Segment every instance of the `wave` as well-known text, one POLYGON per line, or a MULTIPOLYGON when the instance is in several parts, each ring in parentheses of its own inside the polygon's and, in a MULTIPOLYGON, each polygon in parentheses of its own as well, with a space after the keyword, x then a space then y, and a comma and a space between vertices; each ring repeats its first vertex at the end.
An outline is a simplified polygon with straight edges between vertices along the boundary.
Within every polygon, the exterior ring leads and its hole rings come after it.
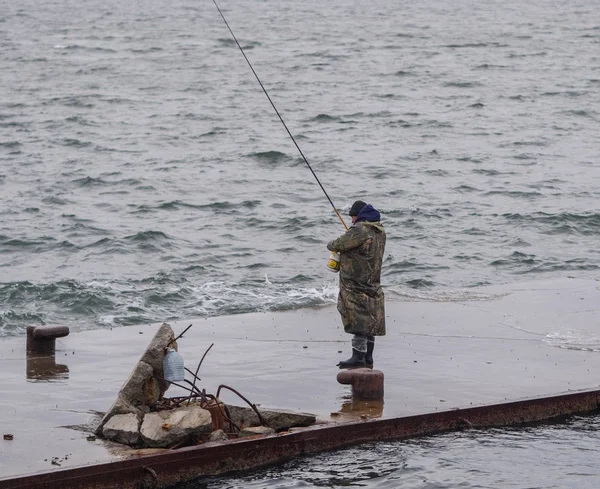
POLYGON ((503 69, 508 67, 505 65, 497 65, 486 63, 485 63, 475 66, 475 69, 486 69, 499 68, 503 69))
POLYGON ((397 127, 408 128, 413 127, 413 124, 405 120, 399 119, 400 120, 390 121, 385 124, 391 127, 397 127))
POLYGON ((494 191, 489 191, 484 194, 487 196, 493 196, 498 195, 510 197, 515 198, 522 198, 530 200, 536 198, 543 196, 540 192, 532 191, 527 192, 527 191, 502 190, 492 190, 494 191))
POLYGON ((84 322, 105 311, 113 310, 115 304, 111 297, 111 290, 98 290, 74 280, 67 280, 54 283, 37 285, 29 282, 21 282, 5 284, 0 284, 0 300, 4 308, 0 313, 0 335, 15 334, 23 332, 28 325, 60 324, 65 322, 72 323, 84 318, 84 322))
POLYGON ((341 122, 342 118, 338 116, 333 116, 326 114, 318 114, 318 115, 308 120, 307 122, 318 122, 322 123, 333 122, 341 122))
POLYGON ((173 239, 166 234, 160 231, 145 231, 143 232, 139 232, 133 235, 125 237, 125 240, 136 242, 141 242, 163 240, 169 240, 173 239))
POLYGON ((403 289, 393 288, 386 291, 389 296, 395 296, 413 301, 436 302, 459 302, 486 301, 498 300, 509 294, 507 293, 485 293, 462 289, 457 290, 437 289, 432 289, 426 290, 430 287, 427 285, 423 287, 414 287, 411 289, 403 289))
POLYGON ((490 43, 471 43, 457 44, 453 44, 443 45, 442 47, 450 48, 454 49, 469 48, 477 48, 500 47, 506 47, 509 45, 495 42, 490 43))
POLYGON ((406 281, 405 283, 408 287, 421 289, 422 288, 432 287, 436 285, 435 282, 429 280, 423 279, 419 278, 421 279, 414 279, 406 281))
MULTIPOLYGON (((221 46, 229 47, 232 46, 237 46, 235 41, 231 38, 218 38, 217 41, 221 46)), ((243 41, 244 43, 245 44, 241 47, 245 50, 248 49, 252 49, 254 48, 262 45, 263 44, 257 41, 243 41)))
POLYGON ((386 277, 392 275, 401 274, 405 274, 413 272, 421 272, 419 273, 444 269, 448 269, 449 267, 442 265, 433 265, 421 263, 411 259, 404 260, 390 264, 389 259, 387 259, 384 268, 382 271, 382 276, 386 277))
POLYGON ((439 177, 447 177, 451 175, 448 171, 441 169, 433 169, 431 170, 425 170, 424 173, 432 176, 439 177))
POLYGON ((600 234, 600 213, 587 213, 583 214, 567 213, 550 214, 542 212, 531 214, 509 213, 501 215, 506 219, 522 226, 537 226, 543 234, 565 234, 582 235, 587 236, 600 234))
MULTIPOLYGON (((81 108, 93 108, 95 105, 89 102, 84 101, 91 96, 67 96, 65 97, 56 97, 44 102, 46 104, 52 104, 57 103, 68 107, 81 108)), ((98 97, 93 96, 94 99, 98 97)))
POLYGON ((552 272, 577 271, 592 271, 600 269, 599 265, 587 263, 582 259, 577 259, 561 260, 557 258, 539 258, 533 254, 527 254, 516 251, 510 255, 502 259, 495 260, 490 263, 491 267, 504 268, 516 274, 540 274, 552 272))
POLYGON ((159 204, 156 206, 150 206, 144 205, 138 206, 137 210, 151 210, 155 209, 164 210, 177 210, 182 208, 186 208, 204 210, 211 210, 220 213, 224 211, 231 211, 232 214, 236 213, 240 210, 249 209, 253 209, 260 205, 263 201, 255 199, 256 200, 245 200, 241 202, 221 201, 213 202, 206 204, 193 204, 177 200, 159 204))
POLYGON ((97 122, 91 121, 81 116, 70 116, 65 119, 66 122, 76 123, 77 124, 83 126, 98 127, 99 125, 97 122))
POLYGON ((77 44, 61 45, 63 44, 56 44, 53 49, 62 50, 81 50, 93 52, 112 53, 117 53, 117 51, 109 48, 105 48, 97 46, 88 46, 77 44))
POLYGON ((72 184, 73 183, 80 187, 85 187, 104 186, 109 184, 100 178, 95 178, 87 176, 79 179, 72 180, 72 184))
POLYGON ((186 279, 179 273, 159 273, 146 279, 121 282, 99 281, 83 282, 68 280, 45 284, 35 284, 28 282, 0 284, 0 303, 4 306, 0 311, 0 336, 22 335, 28 325, 63 324, 75 330, 103 328, 184 319, 263 311, 276 311, 334 304, 339 290, 335 279, 320 286, 307 286, 313 279, 304 275, 297 275, 286 280, 260 279, 239 282, 217 281, 194 283, 186 279))
POLYGON ((17 148, 23 145, 18 141, 9 141, 7 142, 0 142, 0 147, 9 148, 17 148))
POLYGON ((69 147, 84 148, 90 146, 91 146, 92 143, 88 141, 82 141, 78 139, 72 138, 63 138, 59 143, 65 146, 69 147))
POLYGON ((598 118, 597 114, 596 113, 592 111, 588 111, 581 109, 571 109, 573 110, 568 110, 561 112, 564 115, 579 117, 589 118, 593 120, 597 120, 598 118))
POLYGON ((133 48, 128 49, 127 51, 137 54, 143 54, 159 52, 163 51, 163 47, 154 46, 150 46, 152 47, 145 48, 141 48, 137 49, 133 48))
POLYGON ((545 51, 539 51, 541 52, 527 53, 510 53, 508 54, 508 58, 515 58, 534 57, 541 57, 546 56, 549 54, 545 51))
POLYGON ((480 82, 466 82, 453 81, 451 82, 447 82, 443 83, 443 86, 446 87, 465 88, 469 88, 478 87, 484 85, 480 82))
POLYGON ((557 96, 566 96, 571 98, 575 98, 588 95, 589 91, 578 91, 568 90, 566 91, 561 91, 545 92, 540 95, 545 96, 552 97, 557 96))
POLYGON ((480 190, 476 188, 469 185, 464 184, 453 188, 453 190, 457 192, 462 193, 478 192, 480 190))
POLYGON ((590 334, 589 332, 575 331, 567 331, 565 332, 558 332, 548 333, 543 341, 551 346, 563 349, 596 352, 600 351, 600 338, 594 334, 590 334))
POLYGON ((32 247, 36 247, 40 245, 44 245, 50 242, 55 242, 55 238, 43 237, 35 239, 25 239, 15 238, 1 237, 0 235, 0 239, 3 242, 0 242, 0 246, 8 248, 15 248, 20 249, 32 247), (3 238, 7 240, 3 240, 3 238))
POLYGON ((277 165, 282 163, 287 162, 293 161, 293 158, 284 153, 277 151, 268 151, 262 152, 250 153, 248 156, 268 165, 277 165))

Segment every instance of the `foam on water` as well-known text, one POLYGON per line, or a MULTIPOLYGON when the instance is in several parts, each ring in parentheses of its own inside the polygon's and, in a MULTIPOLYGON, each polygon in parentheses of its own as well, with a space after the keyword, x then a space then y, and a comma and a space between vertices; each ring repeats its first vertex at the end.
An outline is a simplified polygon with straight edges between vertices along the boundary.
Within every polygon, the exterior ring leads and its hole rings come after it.
POLYGON ((558 332, 548 333, 545 338, 544 341, 548 344, 555 347, 574 350, 578 350, 596 352, 600 352, 600 338, 594 332, 588 331, 562 331, 558 332))
POLYGON ((316 288, 308 277, 298 277, 291 283, 266 279, 247 282, 212 281, 196 285, 165 276, 159 276, 147 281, 117 283, 97 280, 86 283, 74 281, 65 281, 47 286, 39 286, 29 283, 14 283, 0 287, 0 299, 11 307, 0 310, 0 337, 24 332, 29 324, 63 324, 77 330, 150 323, 156 321, 157 315, 167 321, 189 318, 226 315, 260 311, 274 311, 333 304, 337 298, 337 280, 333 279, 316 288), (45 303, 44 311, 39 310, 39 303, 45 303), (310 284, 303 287, 302 282, 310 284))

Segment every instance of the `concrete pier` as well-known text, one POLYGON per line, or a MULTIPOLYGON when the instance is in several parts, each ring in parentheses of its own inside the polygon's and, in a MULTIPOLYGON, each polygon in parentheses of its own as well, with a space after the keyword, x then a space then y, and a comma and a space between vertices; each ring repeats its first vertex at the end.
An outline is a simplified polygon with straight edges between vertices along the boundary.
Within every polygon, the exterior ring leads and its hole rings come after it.
MULTIPOLYGON (((263 408, 281 408, 316 413, 323 422, 338 423, 371 418, 383 419, 499 403, 599 388, 600 384, 600 340, 595 332, 600 319, 600 282, 573 280, 472 290, 470 298, 448 296, 447 302, 408 301, 387 295, 388 336, 376 339, 374 368, 385 373, 385 399, 375 404, 352 400, 351 386, 338 384, 336 362, 349 356, 350 336, 344 333, 335 306, 274 313, 259 313, 170 323, 177 335, 191 322, 194 326, 177 343, 188 368, 194 370, 206 349, 214 343, 199 372, 203 388, 214 393, 220 384, 230 385, 263 408)), ((22 474, 121 459, 125 452, 67 426, 84 425, 94 418, 94 412, 107 410, 159 324, 80 332, 72 331, 68 337, 56 339, 56 353, 47 377, 38 366, 33 377, 27 361, 25 336, 0 340, 0 392, 0 434, 13 434, 12 440, 0 440, 0 479, 22 474), (61 365, 61 375, 56 376, 56 365, 61 365)), ((237 402, 224 395, 224 402, 237 402)), ((178 394, 177 390, 168 391, 169 396, 178 394)))

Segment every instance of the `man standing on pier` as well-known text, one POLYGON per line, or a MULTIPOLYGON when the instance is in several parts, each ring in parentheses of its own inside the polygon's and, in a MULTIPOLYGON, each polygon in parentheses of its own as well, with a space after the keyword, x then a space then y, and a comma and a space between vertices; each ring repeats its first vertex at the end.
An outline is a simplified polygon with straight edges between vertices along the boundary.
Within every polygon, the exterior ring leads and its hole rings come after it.
POLYGON ((337 306, 341 316, 345 332, 354 335, 352 341, 352 357, 337 364, 340 368, 372 367, 375 336, 386 335, 385 322, 384 295, 380 282, 380 277, 386 239, 386 233, 380 222, 380 213, 372 206, 362 201, 356 201, 352 206, 349 213, 353 224, 345 234, 327 244, 327 248, 331 251, 340 253, 340 287, 337 306))

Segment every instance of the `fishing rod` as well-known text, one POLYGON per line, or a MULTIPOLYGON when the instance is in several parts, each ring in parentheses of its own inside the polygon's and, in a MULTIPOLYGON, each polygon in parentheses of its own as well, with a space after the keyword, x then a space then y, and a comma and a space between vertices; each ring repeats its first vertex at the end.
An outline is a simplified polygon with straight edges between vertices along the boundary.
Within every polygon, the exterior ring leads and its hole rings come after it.
POLYGON ((349 229, 345 222, 314 171, 295 139, 279 112, 253 67, 237 39, 225 17, 215 0, 212 0, 237 45, 265 94, 294 144, 322 190, 327 198, 330 204, 347 231, 349 229))

